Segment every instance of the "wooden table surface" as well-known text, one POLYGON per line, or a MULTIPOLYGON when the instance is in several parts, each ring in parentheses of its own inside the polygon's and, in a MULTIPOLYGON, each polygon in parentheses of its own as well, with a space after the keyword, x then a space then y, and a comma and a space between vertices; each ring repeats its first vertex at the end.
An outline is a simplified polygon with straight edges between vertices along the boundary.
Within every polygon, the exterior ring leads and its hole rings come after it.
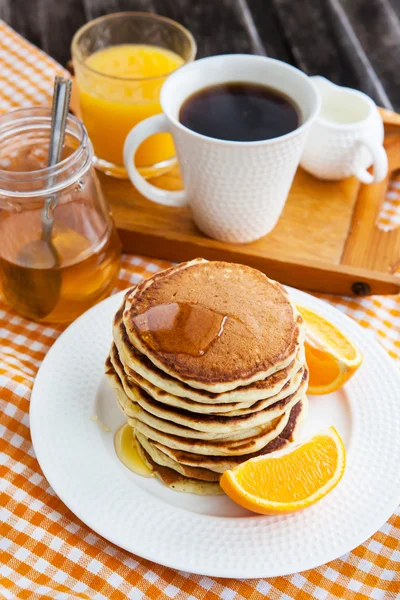
POLYGON ((337 83, 361 89, 370 95, 382 106, 400 111, 400 0, 0 0, 0 17, 28 39, 65 65, 70 56, 70 43, 74 32, 86 21, 107 13, 129 10, 151 11, 176 19, 190 29, 198 42, 198 56, 235 52, 256 53, 270 56, 292 63, 311 75, 322 74, 337 83))

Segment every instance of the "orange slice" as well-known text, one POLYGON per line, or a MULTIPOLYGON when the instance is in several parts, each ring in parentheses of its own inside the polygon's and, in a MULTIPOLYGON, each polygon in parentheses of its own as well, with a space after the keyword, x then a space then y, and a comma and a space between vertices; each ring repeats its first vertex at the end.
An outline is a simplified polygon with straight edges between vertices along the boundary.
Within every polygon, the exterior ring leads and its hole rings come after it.
POLYGON ((308 308, 301 306, 296 307, 305 321, 306 327, 305 354, 309 372, 309 378, 308 393, 321 395, 330 393, 342 387, 351 377, 362 363, 362 355, 356 346, 334 325, 324 318, 308 308))
POLYGON ((252 511, 263 514, 279 514, 297 511, 312 505, 329 493, 338 483, 342 477, 345 469, 346 459, 345 449, 342 440, 333 426, 321 432, 305 443, 264 456, 260 456, 249 460, 230 470, 224 472, 220 480, 221 487, 234 502, 252 511))

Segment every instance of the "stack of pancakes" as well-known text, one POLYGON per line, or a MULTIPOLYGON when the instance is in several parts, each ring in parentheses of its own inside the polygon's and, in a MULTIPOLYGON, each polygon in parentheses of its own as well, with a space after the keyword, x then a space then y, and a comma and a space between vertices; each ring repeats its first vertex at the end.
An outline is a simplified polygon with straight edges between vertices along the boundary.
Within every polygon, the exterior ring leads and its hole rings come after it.
POLYGON ((127 292, 122 305, 114 317, 113 334, 114 339, 106 364, 106 373, 122 410, 132 428, 132 432, 143 460, 165 484, 177 490, 203 494, 222 493, 218 483, 221 474, 249 458, 281 449, 292 440, 304 416, 307 404, 306 393, 308 377, 303 348, 304 330, 302 319, 282 286, 254 269, 241 265, 197 259, 159 273, 127 292), (201 347, 210 325, 210 315, 220 318, 218 331, 201 347), (171 308, 177 311, 175 321, 171 320, 171 308), (163 322, 164 311, 170 320, 163 322), (187 346, 189 337, 195 347, 187 346))

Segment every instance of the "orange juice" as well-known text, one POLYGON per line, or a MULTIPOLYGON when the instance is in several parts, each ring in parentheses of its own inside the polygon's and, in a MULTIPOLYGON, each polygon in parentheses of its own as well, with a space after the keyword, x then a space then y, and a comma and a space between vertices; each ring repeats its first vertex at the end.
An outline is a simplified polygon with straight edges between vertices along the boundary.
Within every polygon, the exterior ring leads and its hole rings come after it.
MULTIPOLYGON (((132 127, 148 117, 161 112, 159 101, 159 94, 162 85, 169 74, 183 64, 184 60, 175 52, 161 47, 144 44, 122 44, 108 47, 95 52, 86 59, 84 68, 78 76, 79 96, 82 116, 97 157, 115 165, 123 165, 123 147, 125 139, 132 127)), ((138 167, 149 167, 173 157, 175 153, 171 136, 163 133, 155 135, 144 142, 136 154, 135 162, 138 167)))

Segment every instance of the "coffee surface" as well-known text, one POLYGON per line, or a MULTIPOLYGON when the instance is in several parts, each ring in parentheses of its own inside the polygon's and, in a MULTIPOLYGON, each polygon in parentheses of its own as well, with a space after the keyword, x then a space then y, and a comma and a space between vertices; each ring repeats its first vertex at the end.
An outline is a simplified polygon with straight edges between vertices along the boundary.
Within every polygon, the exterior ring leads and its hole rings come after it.
POLYGON ((179 116, 179 121, 185 126, 193 131, 208 137, 224 140, 247 142, 265 140, 278 137, 294 131, 299 125, 299 112, 293 101, 278 91, 263 85, 244 82, 229 82, 205 88, 190 96, 182 105, 179 116))

